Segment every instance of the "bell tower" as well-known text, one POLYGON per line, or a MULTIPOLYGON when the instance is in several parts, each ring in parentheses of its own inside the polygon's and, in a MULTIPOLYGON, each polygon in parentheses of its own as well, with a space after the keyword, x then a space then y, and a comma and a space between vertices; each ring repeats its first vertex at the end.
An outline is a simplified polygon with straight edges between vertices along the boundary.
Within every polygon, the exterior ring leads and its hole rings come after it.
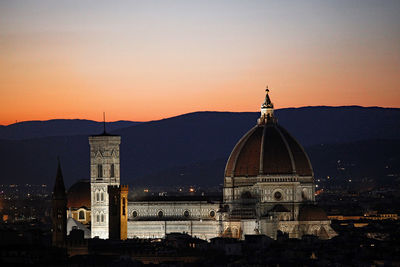
POLYGON ((111 135, 105 132, 105 126, 102 134, 89 137, 90 151, 90 164, 91 186, 91 238, 98 237, 102 239, 109 239, 109 197, 108 186, 120 186, 120 163, 119 148, 121 140, 121 137, 116 135, 111 135))

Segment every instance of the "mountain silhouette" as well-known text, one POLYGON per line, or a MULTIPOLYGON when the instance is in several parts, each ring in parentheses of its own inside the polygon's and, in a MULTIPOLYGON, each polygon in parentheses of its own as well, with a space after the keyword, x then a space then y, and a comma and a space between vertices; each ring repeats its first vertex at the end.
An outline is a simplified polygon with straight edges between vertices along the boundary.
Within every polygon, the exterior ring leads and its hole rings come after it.
MULTIPOLYGON (((41 121, 26 121, 13 124, 6 126, 0 126, 0 139, 18 140, 56 136, 86 135, 89 135, 95 133, 99 133, 104 130, 104 126, 103 122, 99 122, 88 120, 82 120, 76 119, 72 120, 62 119, 53 119, 55 120, 41 121)), ((139 124, 139 122, 125 121, 117 121, 115 122, 106 122, 106 130, 111 131, 139 124)))
MULTIPOLYGON (((148 183, 152 185, 163 184, 167 178, 169 184, 176 184, 184 182, 188 184, 218 184, 223 182, 223 172, 224 164, 237 141, 255 124, 259 114, 258 112, 196 112, 157 121, 137 123, 133 122, 124 122, 118 125, 116 130, 110 130, 111 134, 121 134, 121 182, 130 185, 148 183), (199 167, 195 175, 189 175, 187 170, 192 170, 194 165, 199 167), (187 173, 176 173, 181 168, 185 169, 187 173)), ((87 125, 68 131, 69 120, 62 120, 60 127, 66 134, 60 137, 62 131, 52 130, 46 132, 46 121, 40 126, 13 125, 20 131, 24 130, 24 134, 16 134, 15 140, 0 139, 1 184, 13 183, 53 184, 57 165, 56 157, 60 155, 65 181, 67 186, 82 178, 89 178, 89 154, 88 135, 101 133, 102 129, 99 125, 90 133, 87 125)), ((400 139, 400 109, 388 108, 347 106, 345 107, 315 107, 293 108, 276 110, 277 121, 290 132, 307 150, 311 149, 310 154, 316 175, 324 162, 320 162, 318 157, 312 156, 312 146, 328 146, 369 140, 386 139, 400 139)), ((379 157, 386 157, 383 152, 379 157)))

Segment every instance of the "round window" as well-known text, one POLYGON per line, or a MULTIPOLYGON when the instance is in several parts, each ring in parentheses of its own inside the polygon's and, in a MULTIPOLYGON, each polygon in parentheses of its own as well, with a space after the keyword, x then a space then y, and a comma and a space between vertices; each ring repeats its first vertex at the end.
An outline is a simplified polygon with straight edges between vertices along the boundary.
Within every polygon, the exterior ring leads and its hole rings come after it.
POLYGON ((138 215, 137 211, 134 211, 133 210, 132 215, 134 218, 138 216, 138 215))
POLYGON ((282 195, 281 192, 278 191, 274 193, 274 198, 277 200, 281 200, 282 199, 282 195))
POLYGON ((209 216, 213 218, 214 216, 215 218, 215 211, 213 210, 211 210, 209 214, 209 216))
POLYGON ((160 218, 163 217, 163 211, 159 211, 158 214, 159 219, 160 218))
POLYGON ((189 215, 190 215, 188 210, 185 210, 184 213, 184 217, 189 217, 189 215))

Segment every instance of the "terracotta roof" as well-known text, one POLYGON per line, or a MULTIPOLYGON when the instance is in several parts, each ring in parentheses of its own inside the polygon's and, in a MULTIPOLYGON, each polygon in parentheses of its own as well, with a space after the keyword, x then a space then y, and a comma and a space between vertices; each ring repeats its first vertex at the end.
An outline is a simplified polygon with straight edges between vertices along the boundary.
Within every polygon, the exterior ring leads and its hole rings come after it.
POLYGON ((258 175, 275 175, 296 174, 300 176, 313 176, 312 167, 307 155, 302 147, 293 136, 292 136, 282 127, 276 123, 272 123, 260 124, 254 127, 240 139, 231 154, 226 165, 225 172, 225 176, 232 177, 254 177, 258 175))
POLYGON ((262 133, 263 135, 263 130, 261 127, 257 127, 252 134, 248 136, 244 146, 242 146, 238 154, 236 163, 234 171, 234 176, 254 176, 258 175, 259 167, 262 133))
POLYGON ((80 180, 71 186, 68 191, 67 196, 68 200, 67 207, 70 208, 78 208, 83 207, 90 208, 91 206, 91 199, 90 184, 89 180, 80 180))
POLYGON ((280 127, 280 130, 284 136, 291 150, 295 163, 296 173, 301 176, 307 176, 312 174, 312 169, 307 155, 302 146, 297 142, 295 138, 290 135, 283 127, 280 127))
POLYGON ((262 161, 263 165, 262 174, 292 174, 294 171, 291 158, 290 151, 286 144, 286 141, 281 132, 279 128, 274 124, 266 124, 264 127, 263 157, 262 161))
POLYGON ((303 205, 300 207, 298 220, 301 221, 323 221, 328 220, 327 216, 324 210, 321 208, 315 205, 303 205))
POLYGON ((280 204, 275 205, 271 210, 268 211, 271 212, 289 212, 289 210, 282 205, 280 204))

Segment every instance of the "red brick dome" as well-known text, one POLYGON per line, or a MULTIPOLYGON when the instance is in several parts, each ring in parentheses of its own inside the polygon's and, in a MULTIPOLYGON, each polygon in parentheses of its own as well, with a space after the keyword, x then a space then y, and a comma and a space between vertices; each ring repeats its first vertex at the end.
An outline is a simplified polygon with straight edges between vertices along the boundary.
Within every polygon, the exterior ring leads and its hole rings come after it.
POLYGON ((272 103, 268 103, 269 99, 267 93, 266 103, 263 104, 262 113, 257 125, 245 134, 239 141, 234 148, 226 164, 225 173, 225 177, 254 177, 260 175, 286 175, 313 176, 313 172, 311 164, 307 155, 303 148, 294 137, 289 134, 284 128, 277 123, 273 115, 273 108, 272 103))
POLYGON ((79 180, 79 181, 72 185, 69 189, 67 195, 68 202, 67 203, 67 208, 73 208, 77 209, 78 208, 85 207, 90 209, 91 205, 91 197, 90 184, 89 180, 79 180))
POLYGON ((289 134, 283 127, 274 122, 268 122, 270 123, 260 124, 254 127, 242 137, 236 145, 231 154, 226 165, 225 172, 225 176, 230 177, 253 177, 259 175, 279 175, 296 174, 300 176, 313 176, 311 164, 306 153, 303 148, 294 137, 289 134))

